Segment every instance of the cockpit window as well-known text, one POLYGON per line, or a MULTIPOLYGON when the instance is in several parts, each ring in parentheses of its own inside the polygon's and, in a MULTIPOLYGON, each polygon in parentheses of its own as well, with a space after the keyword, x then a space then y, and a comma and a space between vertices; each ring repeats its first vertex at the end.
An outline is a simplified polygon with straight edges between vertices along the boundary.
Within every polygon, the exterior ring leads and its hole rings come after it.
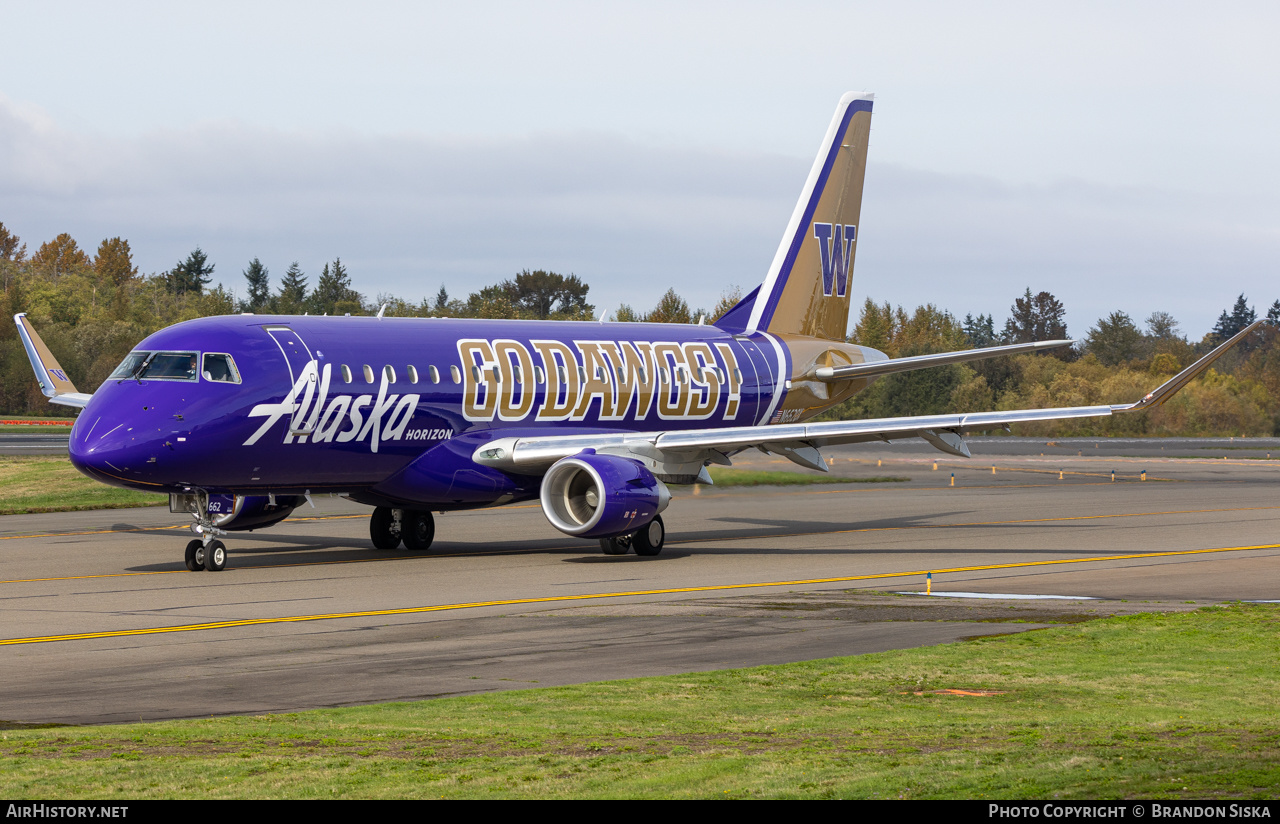
POLYGON ((110 379, 123 380, 133 379, 142 380, 184 380, 193 381, 197 379, 198 352, 142 352, 136 351, 130 353, 111 375, 110 379))
POLYGON ((240 376, 232 358, 229 354, 216 354, 208 353, 203 356, 203 364, 202 373, 205 380, 216 382, 241 383, 240 376))
POLYGON ((117 368, 110 374, 109 379, 115 379, 119 380, 132 378, 134 373, 150 353, 134 351, 129 353, 117 368))

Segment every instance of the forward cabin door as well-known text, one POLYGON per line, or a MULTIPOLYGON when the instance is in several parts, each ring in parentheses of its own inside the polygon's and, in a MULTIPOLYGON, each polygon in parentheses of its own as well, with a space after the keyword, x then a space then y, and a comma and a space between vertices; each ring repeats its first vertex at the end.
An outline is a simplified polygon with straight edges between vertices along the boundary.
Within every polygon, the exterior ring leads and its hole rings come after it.
POLYGON ((290 436, 298 436, 304 439, 307 435, 311 434, 318 416, 307 414, 316 395, 319 366, 313 354, 298 333, 286 325, 279 324, 262 327, 278 346, 284 357, 290 373, 290 389, 295 386, 300 377, 306 374, 308 379, 301 392, 296 395, 296 409, 290 425, 290 436))

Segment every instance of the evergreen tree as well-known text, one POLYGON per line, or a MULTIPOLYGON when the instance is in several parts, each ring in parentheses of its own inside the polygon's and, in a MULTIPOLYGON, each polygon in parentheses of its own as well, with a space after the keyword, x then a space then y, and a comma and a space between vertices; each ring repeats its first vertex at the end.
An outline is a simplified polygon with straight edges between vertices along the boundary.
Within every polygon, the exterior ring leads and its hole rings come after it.
POLYGON ((1102 364, 1112 366, 1140 357, 1143 342, 1142 335, 1127 314, 1121 311, 1114 311, 1106 318, 1100 319, 1096 327, 1088 331, 1086 339, 1086 351, 1095 355, 1102 364))
POLYGON ((211 281, 211 275, 214 270, 214 264, 207 264, 207 256, 199 246, 188 255, 185 260, 178 263, 168 274, 167 278, 170 290, 176 294, 180 295, 188 293, 202 294, 204 289, 211 281))
POLYGON ((976 319, 967 313, 962 328, 969 345, 974 348, 983 348, 992 346, 996 344, 996 335, 994 331, 994 321, 991 315, 979 315, 976 319))
POLYGON ((270 297, 268 269, 260 263, 259 259, 255 257, 243 273, 248 283, 248 298, 242 305, 242 311, 261 312, 267 305, 270 297))
POLYGON ((1267 324, 1274 328, 1280 328, 1280 300, 1275 300, 1269 310, 1266 317, 1267 324))
POLYGON ((303 311, 308 293, 308 287, 307 278, 300 268, 298 262, 294 261, 289 266, 282 280, 282 284, 276 302, 278 311, 285 314, 296 314, 303 311))
POLYGON ((326 263, 319 278, 315 289, 308 300, 308 304, 312 313, 333 315, 360 311, 362 307, 362 296, 352 289, 351 277, 339 258, 335 258, 332 266, 326 263))
POLYGON ((432 312, 439 314, 445 313, 449 307, 449 297, 445 286, 442 283, 431 308, 432 312))
POLYGON ((586 295, 590 288, 575 275, 566 276, 543 270, 523 270, 511 281, 506 281, 498 285, 508 292, 513 303, 529 315, 539 319, 547 319, 553 314, 579 317, 592 314, 595 308, 586 302, 586 295))
POLYGON ((1066 338, 1067 332, 1064 318, 1065 314, 1064 305, 1050 293, 1043 291, 1033 296, 1028 287, 1022 298, 1016 299, 1011 309, 1011 316, 1006 322, 1003 338, 1007 344, 1062 339, 1066 338))

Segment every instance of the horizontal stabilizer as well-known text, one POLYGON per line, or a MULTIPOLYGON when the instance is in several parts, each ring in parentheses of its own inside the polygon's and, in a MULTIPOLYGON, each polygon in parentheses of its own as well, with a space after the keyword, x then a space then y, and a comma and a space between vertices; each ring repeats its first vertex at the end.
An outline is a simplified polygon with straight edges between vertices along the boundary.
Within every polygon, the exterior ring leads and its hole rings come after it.
POLYGON ((1058 348, 1074 344, 1073 340, 1053 340, 926 355, 877 361, 834 367, 818 367, 814 376, 819 380, 829 382, 877 376, 938 366, 1058 348))

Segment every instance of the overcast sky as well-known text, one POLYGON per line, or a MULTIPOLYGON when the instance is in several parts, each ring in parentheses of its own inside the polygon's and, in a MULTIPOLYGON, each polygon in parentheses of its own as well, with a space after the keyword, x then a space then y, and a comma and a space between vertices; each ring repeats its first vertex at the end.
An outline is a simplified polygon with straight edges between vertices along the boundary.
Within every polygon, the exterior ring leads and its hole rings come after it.
POLYGON ((1280 294, 1280 47, 1280 7, 1274 4, 1134 3, 452 3, 34 3, 0 1, 6 34, 0 54, 0 220, 34 248, 64 230, 91 252, 104 237, 124 236, 143 272, 164 271, 199 244, 216 265, 215 279, 244 294, 243 268, 256 255, 277 279, 295 258, 314 281, 324 262, 340 256, 365 295, 433 296, 442 283, 457 297, 530 267, 584 277, 599 308, 650 308, 669 286, 707 308, 732 284, 749 290, 762 279, 839 96, 850 89, 877 93, 853 295, 908 306, 932 302, 957 314, 991 313, 999 325, 1023 289, 1048 290, 1064 301, 1075 337, 1117 308, 1140 324, 1153 310, 1170 311, 1197 340, 1242 291, 1262 314, 1280 294))

